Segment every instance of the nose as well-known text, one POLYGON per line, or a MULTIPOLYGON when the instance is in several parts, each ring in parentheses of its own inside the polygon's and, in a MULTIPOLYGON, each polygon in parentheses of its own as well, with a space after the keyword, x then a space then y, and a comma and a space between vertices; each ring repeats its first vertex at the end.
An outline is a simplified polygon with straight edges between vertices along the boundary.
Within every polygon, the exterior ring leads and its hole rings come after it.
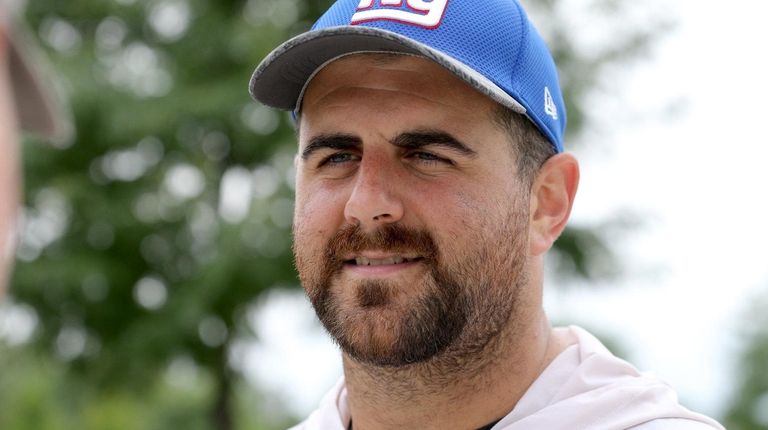
POLYGON ((397 185, 397 174, 392 166, 388 166, 385 160, 363 157, 358 171, 354 188, 346 204, 344 213, 346 221, 355 224, 359 224, 362 229, 367 231, 374 230, 383 225, 398 222, 403 218, 404 210, 397 185))

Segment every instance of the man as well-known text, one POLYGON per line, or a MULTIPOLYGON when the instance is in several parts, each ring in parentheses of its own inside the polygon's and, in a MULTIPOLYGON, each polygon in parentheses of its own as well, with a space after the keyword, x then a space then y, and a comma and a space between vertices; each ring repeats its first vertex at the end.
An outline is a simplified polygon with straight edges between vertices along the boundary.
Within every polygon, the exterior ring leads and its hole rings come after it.
POLYGON ((52 98, 53 93, 46 89, 33 66, 37 63, 29 58, 35 53, 31 40, 17 22, 11 21, 11 16, 18 12, 13 6, 19 7, 18 2, 11 3, 6 0, 0 0, 0 299, 2 298, 9 276, 13 252, 15 216, 17 211, 19 195, 19 129, 36 133, 49 138, 63 139, 67 138, 68 128, 52 98))
POLYGON ((542 308, 543 258, 566 225, 580 179, 577 159, 562 150, 566 113, 554 63, 545 45, 516 0, 452 1, 338 0, 310 30, 275 49, 257 68, 250 82, 251 95, 266 104, 295 112, 299 142, 297 159, 294 252, 300 279, 321 321, 343 351, 344 377, 299 429, 704 429, 723 428, 712 420, 681 407, 670 387, 610 354, 594 337, 578 327, 552 328, 542 308))

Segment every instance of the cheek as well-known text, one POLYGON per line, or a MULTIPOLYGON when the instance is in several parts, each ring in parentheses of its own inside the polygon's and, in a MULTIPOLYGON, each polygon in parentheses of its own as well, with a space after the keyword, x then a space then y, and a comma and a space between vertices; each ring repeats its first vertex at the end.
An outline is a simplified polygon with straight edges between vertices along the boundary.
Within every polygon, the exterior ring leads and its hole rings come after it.
POLYGON ((460 242, 462 249, 469 250, 481 248, 487 245, 489 240, 496 240, 502 226, 507 225, 513 209, 512 196, 507 200, 486 192, 481 189, 470 189, 434 190, 430 192, 430 198, 425 200, 427 206, 422 206, 428 227, 433 233, 443 249, 455 249, 460 242))
POLYGON ((419 208, 420 216, 428 219, 429 223, 446 230, 459 225, 470 226, 472 220, 476 219, 479 215, 488 210, 489 203, 485 196, 477 187, 463 186, 457 186, 456 181, 447 181, 443 183, 438 181, 434 183, 420 184, 416 183, 412 184, 408 200, 412 203, 412 207, 419 208))
POLYGON ((406 212, 410 209, 410 220, 405 223, 418 228, 423 228, 429 231, 435 240, 438 248, 445 258, 449 258, 460 248, 465 250, 474 246, 472 238, 478 233, 475 222, 478 216, 477 200, 464 192, 447 186, 431 186, 421 187, 415 186, 409 196, 406 205, 406 212))
POLYGON ((308 219, 314 222, 325 223, 331 223, 343 217, 344 209, 347 200, 338 192, 333 192, 327 189, 318 187, 302 189, 297 187, 295 216, 297 219, 301 217, 308 219))
POLYGON ((340 227, 343 223, 344 206, 345 202, 338 193, 333 193, 317 187, 309 187, 297 182, 296 201, 294 216, 294 233, 296 242, 301 245, 315 250, 324 245, 327 241, 340 227))

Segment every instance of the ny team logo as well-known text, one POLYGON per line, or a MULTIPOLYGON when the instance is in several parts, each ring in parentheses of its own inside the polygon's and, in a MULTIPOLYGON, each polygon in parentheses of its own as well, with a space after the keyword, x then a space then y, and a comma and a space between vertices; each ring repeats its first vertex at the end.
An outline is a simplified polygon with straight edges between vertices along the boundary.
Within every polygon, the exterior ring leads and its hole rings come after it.
POLYGON ((357 8, 357 12, 352 16, 351 23, 353 25, 372 21, 381 20, 394 21, 419 26, 430 29, 434 29, 440 25, 447 6, 448 0, 434 0, 430 1, 418 0, 405 0, 407 8, 403 8, 404 0, 382 0, 378 0, 379 8, 374 7, 375 0, 361 0, 357 8))

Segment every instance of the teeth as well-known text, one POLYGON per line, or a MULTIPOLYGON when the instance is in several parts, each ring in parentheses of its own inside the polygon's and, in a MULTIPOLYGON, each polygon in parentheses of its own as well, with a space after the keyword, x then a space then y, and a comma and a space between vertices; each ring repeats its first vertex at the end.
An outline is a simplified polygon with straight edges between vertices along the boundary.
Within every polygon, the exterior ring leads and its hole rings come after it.
POLYGON ((356 264, 359 265, 369 265, 370 263, 368 259, 364 257, 356 257, 356 264))
POLYGON ((355 261, 357 265, 372 266, 400 264, 404 262, 409 262, 410 260, 406 258, 400 256, 390 257, 382 259, 370 259, 362 256, 357 258, 356 256, 355 261))

